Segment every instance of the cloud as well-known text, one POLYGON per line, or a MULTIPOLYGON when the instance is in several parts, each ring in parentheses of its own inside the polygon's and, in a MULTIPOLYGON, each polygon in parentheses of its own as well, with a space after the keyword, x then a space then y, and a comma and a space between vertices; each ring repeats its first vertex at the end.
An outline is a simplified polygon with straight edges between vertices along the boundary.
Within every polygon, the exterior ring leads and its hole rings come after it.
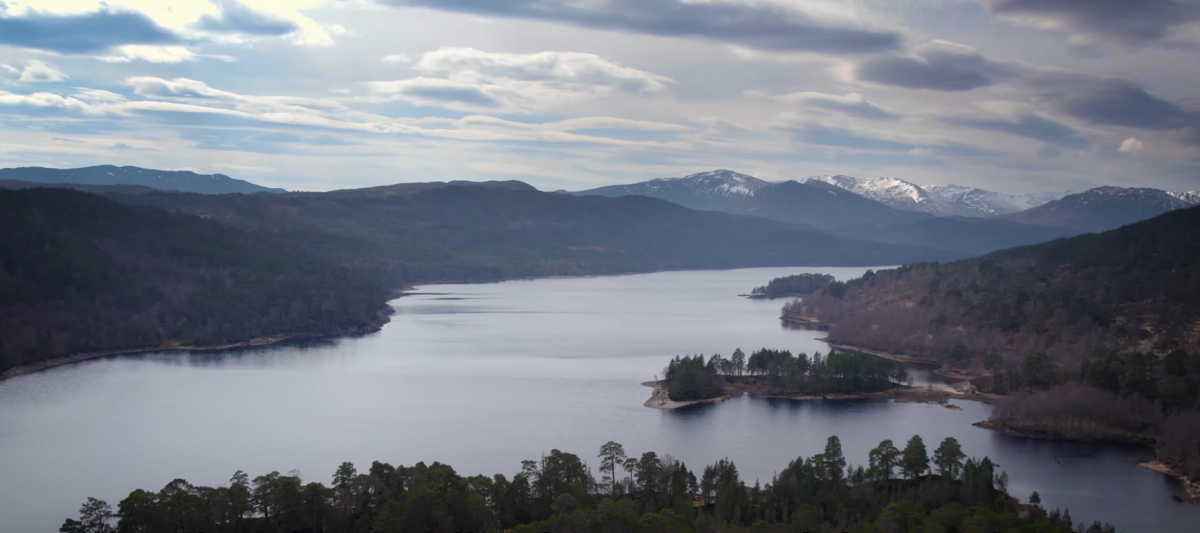
POLYGON ((405 80, 385 82, 371 82, 368 86, 372 95, 389 99, 406 100, 418 105, 433 106, 449 106, 453 108, 501 108, 501 102, 487 92, 491 89, 498 91, 502 88, 491 88, 485 85, 435 78, 419 77, 405 80))
POLYGON ((592 54, 569 52, 545 52, 526 54, 492 53, 466 48, 448 48, 425 53, 413 68, 429 75, 404 80, 373 82, 367 84, 371 99, 386 101, 400 100, 423 106, 437 106, 458 110, 521 113, 545 110, 571 103, 623 93, 643 94, 663 91, 673 80, 667 77, 623 66, 592 54))
MULTIPOLYGON (((784 125, 780 128, 790 133, 795 140, 808 144, 846 148, 858 150, 889 151, 909 151, 918 147, 914 144, 894 138, 890 138, 844 128, 824 125, 815 123, 800 123, 792 125, 784 125)), ((789 118, 785 116, 785 121, 789 118)))
POLYGON ((498 127, 534 131, 575 131, 605 129, 612 130, 660 131, 690 131, 690 127, 682 125, 650 121, 608 117, 582 117, 553 122, 539 123, 527 123, 510 121, 488 116, 467 116, 458 121, 459 125, 475 127, 481 126, 488 127, 498 127))
POLYGON ((222 33, 230 33, 272 37, 285 35, 300 30, 300 26, 291 20, 272 14, 254 10, 236 0, 213 0, 213 3, 220 7, 220 14, 216 16, 205 14, 195 23, 195 28, 206 31, 222 33))
POLYGON ((381 60, 388 63, 398 64, 405 63, 411 63, 413 60, 413 58, 407 54, 401 53, 396 54, 392 54, 387 56, 384 56, 381 60))
POLYGON ((19 16, 0 14, 0 44, 66 54, 89 54, 103 52, 119 45, 160 45, 177 44, 182 41, 176 34, 160 26, 142 13, 106 9, 94 12, 81 14, 50 14, 37 11, 27 10, 19 16))
POLYGON ((36 60, 29 60, 22 71, 18 81, 21 83, 37 83, 60 82, 70 77, 58 69, 54 66, 44 62, 36 60))
POLYGON ((593 54, 573 52, 544 52, 528 54, 493 53, 467 48, 444 48, 424 54, 414 67, 419 70, 449 74, 457 78, 478 79, 505 79, 519 81, 549 82, 608 87, 621 92, 656 92, 664 89, 666 83, 674 83, 670 78, 623 66, 593 54))
POLYGON ((573 0, 376 0, 383 4, 401 7, 418 7, 488 16, 552 21, 597 29, 621 31, 671 37, 702 38, 764 50, 829 54, 860 54, 901 49, 903 35, 896 30, 870 27, 855 20, 854 14, 834 2, 811 1, 802 3, 773 0, 595 0, 584 2, 573 0))
MULTIPOLYGON (((183 46, 124 45, 114 48, 115 53, 97 57, 103 61, 113 63, 121 63, 139 60, 155 63, 179 63, 198 59, 200 56, 183 46)), ((227 60, 233 60, 225 56, 207 56, 227 60)))
POLYGON ((943 41, 934 41, 914 49, 910 55, 891 55, 868 58, 850 67, 851 80, 914 89, 922 89, 940 91, 967 91, 992 85, 1000 81, 1011 78, 1017 74, 1013 66, 991 60, 968 47, 943 41))
POLYGON ((1026 113, 1014 118, 949 117, 942 119, 945 123, 979 130, 1000 132, 1040 141, 1063 148, 1078 150, 1089 147, 1088 141, 1080 137, 1075 129, 1063 124, 1042 117, 1032 113, 1026 113))
POLYGON ((1136 47, 1169 40, 1173 29, 1200 20, 1200 7, 1186 1, 1160 0, 980 0, 991 12, 1018 25, 1035 28, 1061 30, 1070 34, 1070 42, 1075 45, 1114 48, 1136 47))
POLYGON ((1200 124, 1200 115, 1179 105, 1152 94, 1139 84, 1130 80, 1102 77, 1070 72, 1042 72, 1030 77, 1022 83, 1032 92, 1035 100, 1056 110, 1094 125, 1128 127, 1164 131, 1190 127, 1200 124))
POLYGON ((880 120, 887 121, 896 120, 901 117, 867 100, 862 94, 853 93, 842 96, 815 92, 799 92, 781 95, 768 95, 758 91, 748 91, 746 95, 764 98, 783 103, 793 104, 826 111, 831 111, 842 115, 873 120, 880 120))
POLYGON ((1119 147, 1119 152, 1124 153, 1137 153, 1143 151, 1145 148, 1145 144, 1140 140, 1131 137, 1125 140, 1119 147))
POLYGON ((153 77, 132 77, 124 80, 123 85, 133 88, 135 94, 142 96, 166 98, 197 99, 233 101, 242 101, 242 97, 236 94, 212 88, 203 82, 185 78, 178 78, 171 80, 153 77))

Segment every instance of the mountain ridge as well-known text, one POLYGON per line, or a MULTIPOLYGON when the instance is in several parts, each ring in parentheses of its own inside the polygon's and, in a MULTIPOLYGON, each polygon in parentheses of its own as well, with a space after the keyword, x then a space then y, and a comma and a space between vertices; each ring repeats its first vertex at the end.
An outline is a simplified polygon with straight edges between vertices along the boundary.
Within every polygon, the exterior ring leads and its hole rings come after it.
POLYGON ((172 190, 205 194, 229 194, 233 193, 250 194, 262 192, 273 193, 285 193, 286 189, 265 187, 221 174, 200 174, 190 171, 168 171, 129 166, 100 165, 98 166, 64 169, 41 167, 21 167, 0 169, 0 179, 4 179, 47 184, 70 184, 100 186, 107 185, 138 185, 163 190, 172 190))

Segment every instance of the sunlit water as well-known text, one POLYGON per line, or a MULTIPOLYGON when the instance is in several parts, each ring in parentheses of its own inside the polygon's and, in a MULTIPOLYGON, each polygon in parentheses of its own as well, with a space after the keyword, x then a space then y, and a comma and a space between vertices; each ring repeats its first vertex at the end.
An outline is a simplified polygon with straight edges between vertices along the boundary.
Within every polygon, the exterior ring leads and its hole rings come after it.
MULTIPOLYGON (((165 352, 94 360, 0 382, 0 532, 53 532, 90 495, 115 504, 134 488, 157 490, 178 476, 198 484, 219 485, 239 468, 253 475, 298 469, 309 479, 327 482, 340 461, 352 461, 364 470, 372 460, 408 465, 420 461, 450 463, 461 474, 517 473, 520 462, 555 448, 578 454, 593 464, 600 444, 618 440, 631 454, 651 450, 683 460, 693 470, 726 456, 734 461, 745 478, 766 481, 792 459, 820 452, 828 435, 840 435, 851 463, 865 463, 867 451, 887 437, 901 445, 913 434, 921 434, 930 448, 947 435, 958 438, 969 455, 989 456, 1011 475, 1010 491, 1024 499, 1036 489, 1047 507, 1068 507, 1076 519, 1112 521, 1127 533, 1196 532, 1200 509, 1171 499, 1180 492, 1166 477, 1133 465, 1153 455, 1147 448, 1063 443, 1008 438, 970 425, 989 416, 989 406, 961 401, 962 412, 935 405, 880 402, 794 402, 746 397, 667 413, 641 406, 651 391, 638 383, 656 377, 670 356, 696 353, 729 355, 735 348, 775 347, 807 352, 826 351, 820 332, 783 328, 777 318, 782 301, 759 301, 736 297, 778 275, 824 271, 843 279, 860 275, 863 269, 822 269, 759 269, 507 282, 496 284, 427 286, 392 303, 397 311, 383 331, 367 336, 206 353, 165 352)), ((927 372, 914 375, 918 384, 937 379, 927 372)))

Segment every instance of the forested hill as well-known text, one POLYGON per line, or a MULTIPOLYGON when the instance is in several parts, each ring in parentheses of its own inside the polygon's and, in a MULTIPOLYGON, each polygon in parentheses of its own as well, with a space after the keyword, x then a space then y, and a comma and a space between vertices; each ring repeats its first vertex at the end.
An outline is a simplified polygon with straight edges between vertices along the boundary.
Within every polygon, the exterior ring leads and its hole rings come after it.
POLYGON ((1200 208, 1190 208, 1110 231, 997 252, 982 257, 949 264, 921 264, 871 274, 845 284, 835 283, 804 300, 785 306, 784 314, 827 323, 832 342, 918 356, 965 360, 989 355, 1014 367, 1025 354, 1044 351, 1059 368, 1075 373, 1083 360, 1105 352, 1130 350, 1162 354, 1175 349, 1200 352, 1200 208))
POLYGON ((364 196, 324 193, 207 196, 192 194, 153 193, 135 196, 110 195, 115 199, 198 215, 243 229, 267 232, 292 246, 356 262, 385 265, 406 280, 430 281, 503 279, 528 276, 624 273, 672 269, 700 269, 795 265, 873 265, 944 259, 957 254, 927 248, 871 243, 830 236, 810 228, 760 218, 691 210, 662 200, 636 196, 613 198, 592 196, 580 197, 527 190, 465 186, 449 186, 400 195, 364 196))
POLYGON ((219 174, 204 175, 189 171, 168 171, 126 166, 103 165, 74 169, 61 169, 38 167, 0 168, 0 179, 52 184, 103 185, 138 185, 163 190, 174 190, 207 194, 254 193, 284 193, 284 189, 265 187, 246 181, 219 174))
POLYGON ((173 345, 220 345, 272 335, 345 332, 366 329, 380 320, 386 292, 378 277, 365 271, 351 270, 281 247, 264 238, 210 221, 152 208, 121 205, 95 195, 68 189, 0 190, 0 338, 0 371, 22 364, 75 353, 173 345))
POLYGON ((206 195, 174 192, 108 193, 103 197, 65 189, 0 190, 0 369, 77 353, 177 345, 220 345, 279 335, 334 333, 366 329, 378 322, 389 290, 411 283, 441 281, 488 281, 535 276, 626 273, 671 269, 698 269, 785 265, 873 265, 948 258, 947 251, 839 239, 811 229, 760 218, 696 211, 648 197, 574 197, 514 188, 448 185, 409 194, 360 196, 320 193, 206 195))

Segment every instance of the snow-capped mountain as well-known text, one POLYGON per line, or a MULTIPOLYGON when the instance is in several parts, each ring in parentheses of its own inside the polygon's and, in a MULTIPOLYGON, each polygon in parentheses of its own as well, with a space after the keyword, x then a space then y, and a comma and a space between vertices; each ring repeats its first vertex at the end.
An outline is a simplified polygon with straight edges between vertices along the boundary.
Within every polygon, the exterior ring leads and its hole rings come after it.
POLYGON ((1167 194, 1193 206, 1200 205, 1200 191, 1189 191, 1183 192, 1167 191, 1167 194))
POLYGON ((757 191, 772 184, 766 181, 741 173, 723 169, 693 174, 680 178, 663 178, 627 185, 617 185, 570 193, 576 195, 622 196, 629 195, 639 195, 659 198, 694 209, 717 210, 728 210, 733 208, 743 200, 754 195, 757 191))
POLYGON ((969 216, 973 214, 961 208, 957 207, 930 193, 918 185, 896 178, 858 178, 842 175, 824 175, 807 178, 801 182, 821 182, 833 185, 900 210, 928 213, 939 216, 969 216))
POLYGON ((1081 193, 1068 195, 1061 199, 1024 211, 999 217, 1023 223, 1062 227, 1095 232, 1111 229, 1157 216, 1172 210, 1190 207, 1194 205, 1172 193, 1157 189, 1143 188, 1128 188, 1105 186, 1095 188, 1081 193))
POLYGON ((977 188, 949 184, 947 185, 933 185, 924 187, 925 191, 951 205, 968 212, 970 216, 992 216, 1013 213, 1033 208, 1061 198, 1071 193, 1071 191, 1017 195, 1006 194, 977 188))

